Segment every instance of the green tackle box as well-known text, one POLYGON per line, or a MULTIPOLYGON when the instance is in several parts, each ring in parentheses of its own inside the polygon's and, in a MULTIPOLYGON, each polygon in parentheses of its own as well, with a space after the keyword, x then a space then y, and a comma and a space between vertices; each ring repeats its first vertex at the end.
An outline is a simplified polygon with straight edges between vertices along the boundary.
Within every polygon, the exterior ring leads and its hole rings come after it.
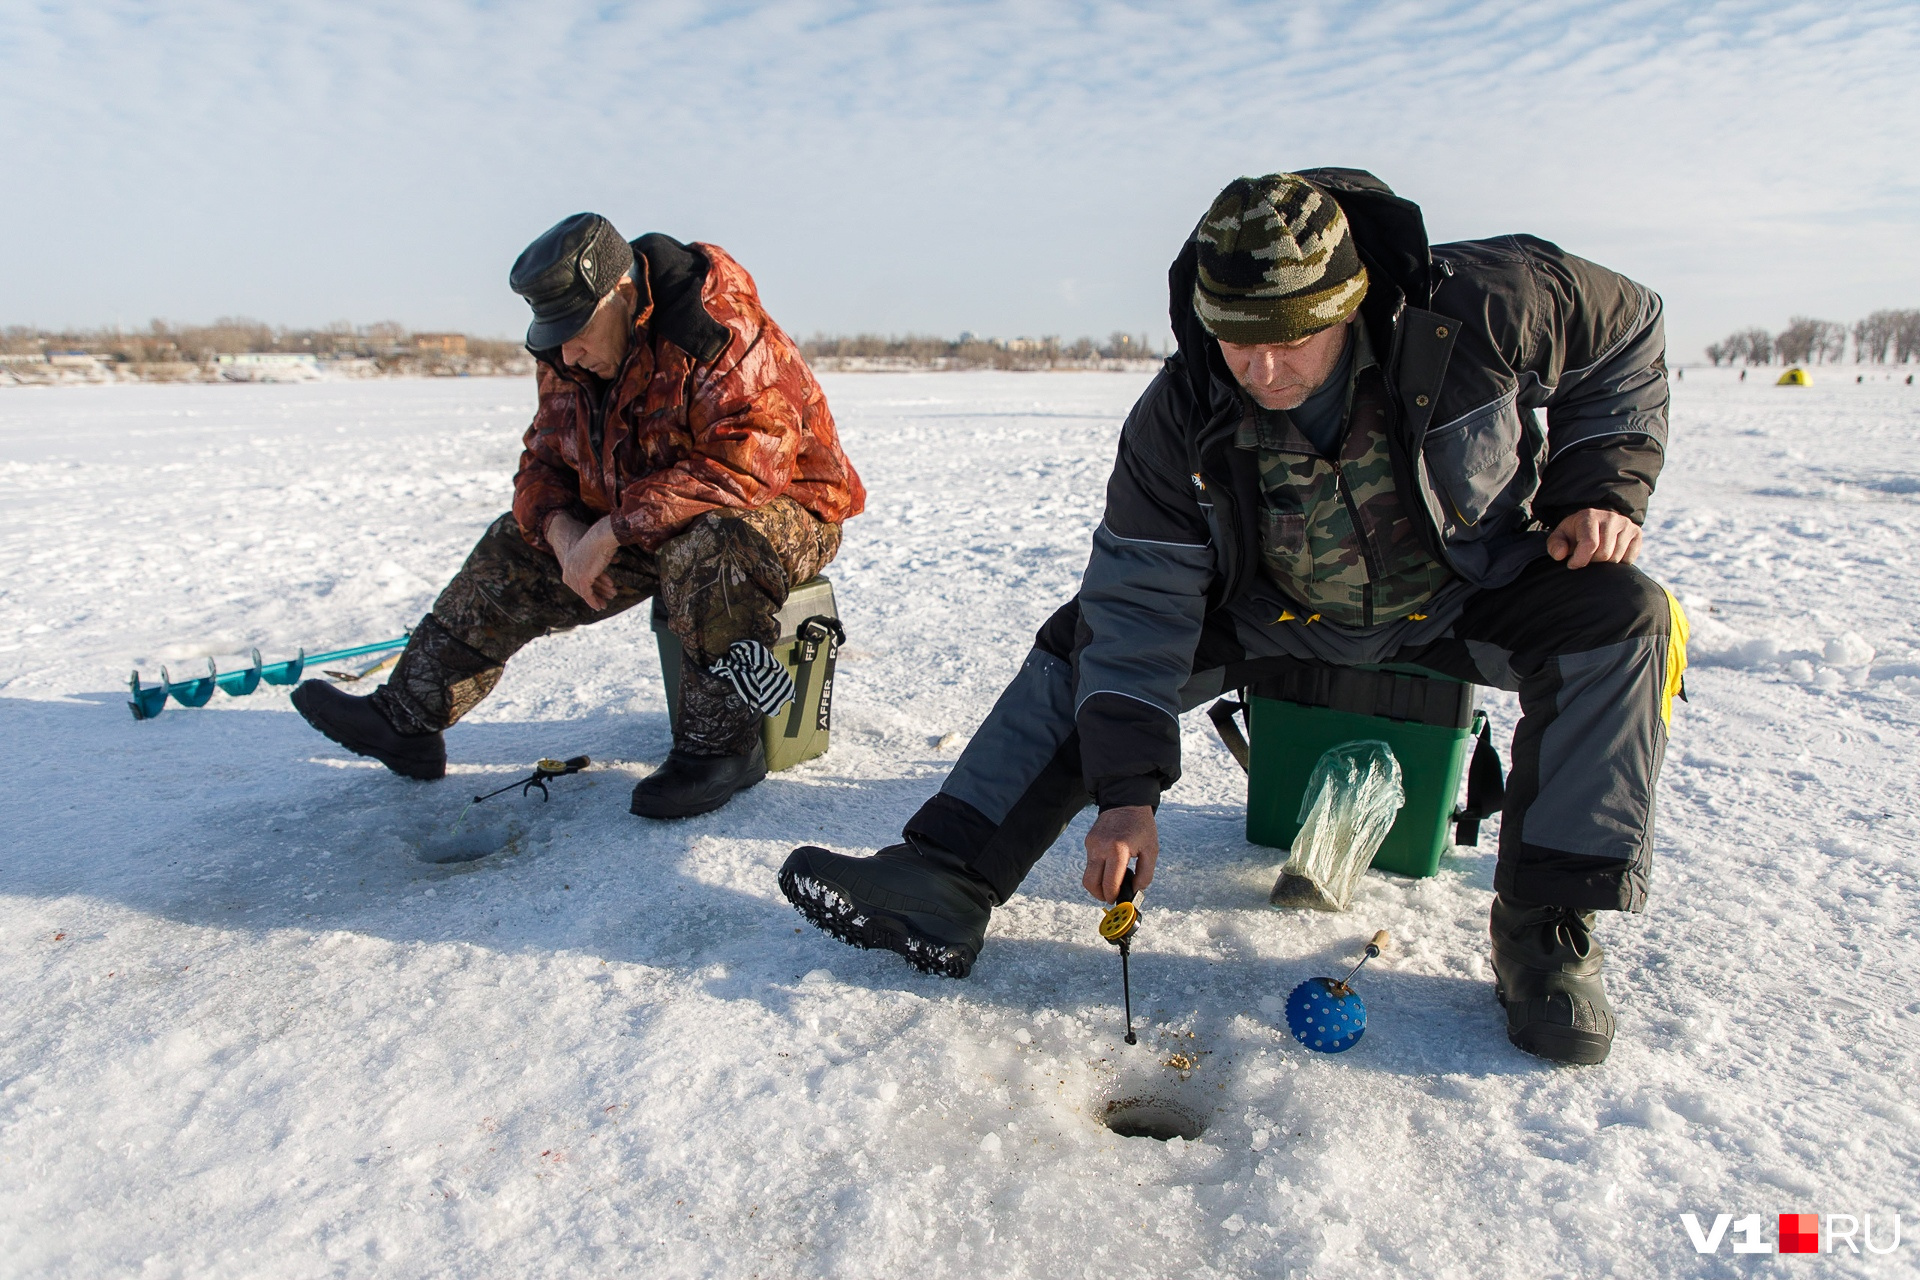
MULTIPOLYGON (((763 722, 762 734, 769 771, 780 771, 825 753, 829 749, 834 669, 843 634, 839 629, 832 585, 826 576, 817 576, 793 588, 776 618, 781 632, 771 652, 784 663, 796 687, 796 699, 763 722)), ((671 725, 677 729, 680 713, 681 642, 668 629, 663 605, 656 595, 651 612, 661 663, 671 725)))
POLYGON ((1254 844, 1289 849, 1298 830, 1302 798, 1316 764, 1327 749, 1356 740, 1385 741, 1401 766, 1405 802, 1371 866, 1413 877, 1433 876, 1460 826, 1461 843, 1475 843, 1480 819, 1499 804, 1500 774, 1483 713, 1474 709, 1474 686, 1434 674, 1403 669, 1329 667, 1304 662, 1287 664, 1251 683, 1245 703, 1217 703, 1212 718, 1248 772, 1247 839, 1254 844), (1455 809, 1470 744, 1477 736, 1482 744, 1475 760, 1474 794, 1465 809, 1455 809), (1243 710, 1250 730, 1240 743, 1232 711, 1243 710))

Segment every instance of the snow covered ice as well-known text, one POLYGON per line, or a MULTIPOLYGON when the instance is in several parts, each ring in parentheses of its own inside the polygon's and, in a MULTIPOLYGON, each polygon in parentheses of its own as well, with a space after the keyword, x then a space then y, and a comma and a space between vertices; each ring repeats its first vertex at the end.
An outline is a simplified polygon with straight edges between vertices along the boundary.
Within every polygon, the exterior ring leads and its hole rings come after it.
MULTIPOLYGON (((1118 963, 1080 886, 1079 821, 995 921, 972 979, 936 980, 808 929, 779 896, 774 872, 794 843, 876 849, 937 783, 1083 565, 1118 427, 1144 375, 828 375, 825 384, 872 499, 832 569, 846 625, 833 750, 700 819, 653 825, 625 813, 627 791, 668 749, 664 699, 644 611, 532 645, 478 712, 449 735, 449 780, 415 785, 338 750, 303 725, 278 688, 134 723, 124 677, 382 639, 413 623, 508 496, 531 379, 216 387, 121 386, 0 392, 0 731, 7 748, 0 845, 0 1274, 80 1276, 1529 1276, 1915 1273, 1920 1242, 1881 1258, 1698 1258, 1678 1215, 1819 1212, 1890 1215, 1920 1235, 1920 873, 1915 765, 1920 712, 1920 388, 1831 377, 1797 390, 1697 369, 1675 386, 1673 444, 1642 563, 1686 601, 1696 626, 1689 702, 1675 711, 1650 912, 1600 922, 1622 1031, 1604 1067, 1557 1069, 1509 1047, 1484 956, 1495 829, 1421 882, 1369 873, 1349 914, 1271 911, 1264 898, 1284 853, 1244 842, 1241 776, 1200 715, 1185 722, 1186 776, 1162 806, 1164 856, 1132 954, 1140 1047, 1122 1046, 1118 963), (1345 971, 1378 927, 1395 945, 1365 971, 1368 1035, 1332 1060, 1291 1042, 1281 1000, 1304 977, 1345 971), (551 757, 587 753, 595 769, 554 783, 552 803, 501 795, 467 818, 498 852, 474 862, 427 862, 464 801, 551 757), (1142 1096, 1204 1116, 1197 1139, 1120 1138, 1097 1122, 1109 1102, 1142 1096)), ((1500 733, 1511 732, 1513 700, 1487 694, 1500 733)))

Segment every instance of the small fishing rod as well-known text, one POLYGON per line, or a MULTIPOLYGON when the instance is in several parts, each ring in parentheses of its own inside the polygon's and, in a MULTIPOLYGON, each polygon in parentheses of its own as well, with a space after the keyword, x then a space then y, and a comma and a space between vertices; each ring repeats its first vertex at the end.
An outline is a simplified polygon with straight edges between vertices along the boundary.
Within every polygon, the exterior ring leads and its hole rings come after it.
POLYGON ((550 802, 551 798, 547 783, 554 779, 583 771, 591 765, 590 756, 582 755, 563 760, 544 758, 538 760, 532 774, 482 795, 476 795, 463 808, 449 830, 455 830, 474 805, 518 787, 524 797, 536 788, 541 792, 544 802, 550 802))
POLYGON ((1131 1014, 1129 962, 1131 940, 1138 927, 1140 915, 1133 867, 1125 871, 1114 905, 1105 912, 1098 926, 1100 937, 1118 948, 1122 964, 1123 997, 1126 1022, 1125 1042, 1129 1045, 1137 1045, 1137 1037, 1132 1027, 1131 1014))

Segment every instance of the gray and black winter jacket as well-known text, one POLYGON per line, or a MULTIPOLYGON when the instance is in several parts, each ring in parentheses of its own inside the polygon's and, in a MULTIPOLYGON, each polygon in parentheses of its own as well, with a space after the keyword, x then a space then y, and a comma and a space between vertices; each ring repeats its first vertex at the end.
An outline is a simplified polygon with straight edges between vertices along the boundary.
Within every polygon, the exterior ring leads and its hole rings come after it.
MULTIPOLYGON (((1428 246, 1420 209, 1362 170, 1318 169, 1303 175, 1334 195, 1346 213, 1373 284, 1359 312, 1375 351, 1383 354, 1396 413, 1391 443, 1398 482, 1432 555, 1472 588, 1502 587, 1545 551, 1547 532, 1564 516, 1585 507, 1615 511, 1643 523, 1664 455, 1668 406, 1661 299, 1642 285, 1529 235, 1428 246)), ((1154 803, 1179 775, 1178 692, 1190 675, 1204 620, 1246 593, 1261 565, 1258 480, 1253 453, 1232 446, 1246 402, 1191 307, 1196 248, 1191 238, 1170 270, 1171 319, 1179 347, 1128 416, 1081 591, 1075 708, 1086 785, 1101 808, 1154 803)))

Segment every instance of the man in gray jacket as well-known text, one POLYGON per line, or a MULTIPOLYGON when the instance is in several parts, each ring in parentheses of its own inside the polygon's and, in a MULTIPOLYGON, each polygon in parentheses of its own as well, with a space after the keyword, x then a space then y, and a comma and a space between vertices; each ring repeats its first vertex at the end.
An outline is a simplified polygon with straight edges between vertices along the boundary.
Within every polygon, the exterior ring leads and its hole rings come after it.
POLYGON ((1668 592, 1632 566, 1667 436, 1662 302, 1647 288, 1531 236, 1428 246, 1419 209, 1363 171, 1324 169, 1235 181, 1216 199, 1169 272, 1177 350, 1128 416, 1080 592, 1056 613, 941 789, 907 822, 904 842, 862 860, 802 846, 781 870, 782 891, 814 924, 855 945, 893 949, 926 971, 966 976, 991 916, 1075 814, 1092 802, 1101 812, 1087 838, 1086 888, 1110 903, 1130 863, 1144 889, 1158 854, 1154 808, 1181 771, 1177 716, 1227 689, 1391 665, 1518 691, 1520 702, 1490 921, 1496 984, 1516 1046, 1561 1062, 1603 1061, 1615 1030, 1593 931, 1595 910, 1643 910, 1647 895, 1656 780, 1685 660, 1685 618, 1668 592))

